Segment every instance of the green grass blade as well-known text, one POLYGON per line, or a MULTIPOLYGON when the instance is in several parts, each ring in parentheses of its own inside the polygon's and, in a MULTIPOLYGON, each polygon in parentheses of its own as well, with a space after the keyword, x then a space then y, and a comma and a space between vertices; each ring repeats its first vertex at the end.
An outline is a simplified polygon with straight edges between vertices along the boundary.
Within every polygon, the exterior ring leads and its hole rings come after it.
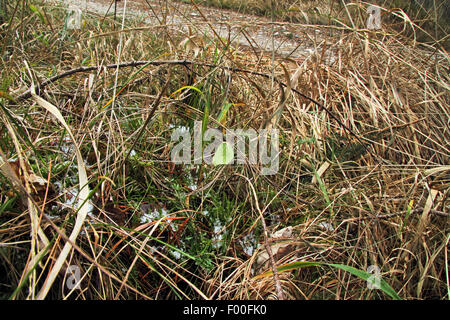
POLYGON ((29 7, 31 11, 32 11, 38 16, 42 23, 46 24, 46 20, 44 16, 41 11, 40 11, 38 7, 34 6, 33 4, 29 4, 29 7))
MULTIPOLYGON (((371 277, 374 275, 372 274, 362 270, 360 270, 350 266, 339 264, 327 264, 329 263, 325 264, 342 270, 346 271, 366 281, 371 277)), ((379 279, 380 281, 380 289, 394 300, 402 300, 401 298, 396 292, 384 279, 380 277, 379 279)))
POLYGON ((219 123, 222 123, 223 120, 226 119, 226 116, 229 110, 232 105, 231 103, 228 103, 224 105, 217 119, 218 124, 219 123))
POLYGON ((199 93, 203 96, 204 96, 203 92, 199 89, 193 86, 184 86, 180 88, 172 93, 171 96, 173 96, 177 94, 186 89, 193 90, 199 93))
MULTIPOLYGON (((344 271, 348 272, 366 281, 373 275, 367 272, 355 268, 350 266, 339 264, 326 263, 314 262, 303 261, 299 262, 295 262, 282 265, 277 268, 280 273, 306 267, 317 266, 323 266, 325 265, 340 269, 344 271)), ((384 279, 380 278, 380 289, 390 297, 395 300, 402 300, 400 296, 396 292, 384 279)), ((270 276, 272 275, 272 271, 268 271, 254 277, 254 280, 270 276)))

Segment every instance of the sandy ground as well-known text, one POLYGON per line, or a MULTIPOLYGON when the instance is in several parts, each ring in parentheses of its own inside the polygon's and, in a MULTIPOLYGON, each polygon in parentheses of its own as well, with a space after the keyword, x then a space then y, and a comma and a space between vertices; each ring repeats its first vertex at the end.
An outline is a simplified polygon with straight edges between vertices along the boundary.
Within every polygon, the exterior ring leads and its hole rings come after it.
MULTIPOLYGON (((169 0, 166 8, 165 1, 147 0, 126 0, 126 17, 140 17, 144 24, 153 25, 165 24, 174 31, 189 35, 189 27, 195 32, 214 38, 216 34, 226 39, 230 39, 233 46, 248 48, 252 47, 259 52, 274 53, 278 57, 290 58, 294 60, 299 59, 303 60, 314 52, 312 39, 321 35, 319 30, 309 29, 310 40, 306 34, 305 29, 297 24, 283 23, 272 24, 270 20, 260 17, 242 14, 236 12, 199 6, 199 10, 194 6, 169 0)), ((51 0, 60 2, 64 5, 78 7, 84 11, 101 15, 114 14, 114 4, 112 0, 51 0)), ((125 0, 121 0, 117 5, 117 20, 121 20, 124 10, 125 0)))

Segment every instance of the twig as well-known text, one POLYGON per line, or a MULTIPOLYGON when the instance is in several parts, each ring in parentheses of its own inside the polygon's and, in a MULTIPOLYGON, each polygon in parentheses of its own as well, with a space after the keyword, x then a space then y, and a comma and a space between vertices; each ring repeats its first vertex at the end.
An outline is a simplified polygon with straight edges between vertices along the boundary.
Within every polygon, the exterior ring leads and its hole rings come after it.
MULTIPOLYGON (((146 64, 155 66, 166 65, 181 65, 186 66, 195 64, 211 68, 218 68, 230 71, 230 72, 243 73, 263 77, 267 79, 273 80, 282 86, 288 88, 287 84, 270 74, 266 73, 258 72, 235 67, 231 67, 206 63, 187 60, 158 60, 154 61, 134 61, 118 64, 112 64, 104 66, 106 68, 117 68, 141 66, 146 64)), ((294 88, 289 88, 294 92, 301 97, 313 103, 328 114, 333 119, 344 129, 357 139, 366 150, 375 158, 378 158, 371 151, 367 149, 366 145, 356 133, 346 125, 331 111, 324 105, 294 88)), ((41 89, 50 84, 62 78, 81 72, 88 72, 99 69, 99 66, 93 66, 89 67, 81 67, 67 71, 61 74, 55 76, 44 81, 40 85, 41 89)), ((31 97, 31 90, 29 89, 18 96, 16 101, 27 99, 31 97)), ((365 141, 369 143, 373 143, 369 140, 365 141)))
MULTIPOLYGON (((431 209, 430 208, 429 213, 437 215, 444 217, 449 217, 449 213, 444 212, 442 211, 431 209)), ((423 207, 419 207, 415 209, 410 212, 415 214, 417 213, 421 213, 425 210, 424 209, 423 207)))
MULTIPOLYGON (((397 212, 383 215, 372 216, 368 216, 352 218, 347 219, 342 222, 348 222, 361 220, 378 219, 386 219, 401 215, 407 213, 407 211, 399 211, 401 212, 397 212)), ((444 217, 449 217, 450 215, 450 214, 446 212, 433 209, 430 209, 429 213, 432 214, 444 217)), ((415 214, 422 213, 424 209, 423 207, 416 207, 418 208, 412 210, 409 214, 415 214)))
POLYGON ((128 159, 129 155, 140 138, 148 124, 159 105, 162 97, 165 93, 167 89, 170 82, 170 76, 171 74, 169 69, 169 71, 168 78, 165 84, 157 98, 153 105, 153 106, 145 122, 141 128, 133 143, 126 156, 124 160, 125 163, 127 159, 128 159))
POLYGON ((117 8, 117 0, 114 0, 114 22, 113 26, 115 27, 116 18, 117 8))

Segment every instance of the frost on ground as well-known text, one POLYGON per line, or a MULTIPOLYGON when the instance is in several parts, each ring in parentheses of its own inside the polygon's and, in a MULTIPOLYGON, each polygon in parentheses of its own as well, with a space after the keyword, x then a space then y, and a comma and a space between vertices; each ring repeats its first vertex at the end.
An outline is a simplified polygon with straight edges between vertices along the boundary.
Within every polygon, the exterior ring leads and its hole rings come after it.
POLYGON ((152 211, 147 212, 142 215, 140 219, 140 222, 143 223, 147 223, 159 220, 166 217, 169 214, 167 210, 163 208, 162 208, 159 210, 155 209, 152 211))

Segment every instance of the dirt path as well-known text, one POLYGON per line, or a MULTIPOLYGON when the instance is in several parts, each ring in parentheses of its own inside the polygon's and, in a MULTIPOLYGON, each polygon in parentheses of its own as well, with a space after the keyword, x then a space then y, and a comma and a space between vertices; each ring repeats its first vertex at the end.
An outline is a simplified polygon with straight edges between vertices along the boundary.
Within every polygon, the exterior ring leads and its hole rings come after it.
MULTIPOLYGON (((270 53, 274 50, 276 56, 280 57, 303 60, 313 52, 313 39, 319 37, 320 30, 309 30, 309 38, 304 29, 298 25, 286 23, 279 23, 273 24, 266 18, 243 14, 232 11, 199 6, 197 10, 195 6, 172 1, 168 1, 167 7, 163 1, 149 0, 127 0, 126 16, 141 17, 145 23, 151 25, 167 24, 175 32, 180 32, 188 36, 189 27, 195 32, 214 38, 216 34, 225 39, 230 39, 233 46, 252 48, 256 51, 270 53)), ((114 5, 111 0, 57 0, 67 5, 75 6, 87 11, 103 15, 114 13, 114 5)), ((117 14, 119 22, 122 16, 125 0, 117 2, 117 14)))

